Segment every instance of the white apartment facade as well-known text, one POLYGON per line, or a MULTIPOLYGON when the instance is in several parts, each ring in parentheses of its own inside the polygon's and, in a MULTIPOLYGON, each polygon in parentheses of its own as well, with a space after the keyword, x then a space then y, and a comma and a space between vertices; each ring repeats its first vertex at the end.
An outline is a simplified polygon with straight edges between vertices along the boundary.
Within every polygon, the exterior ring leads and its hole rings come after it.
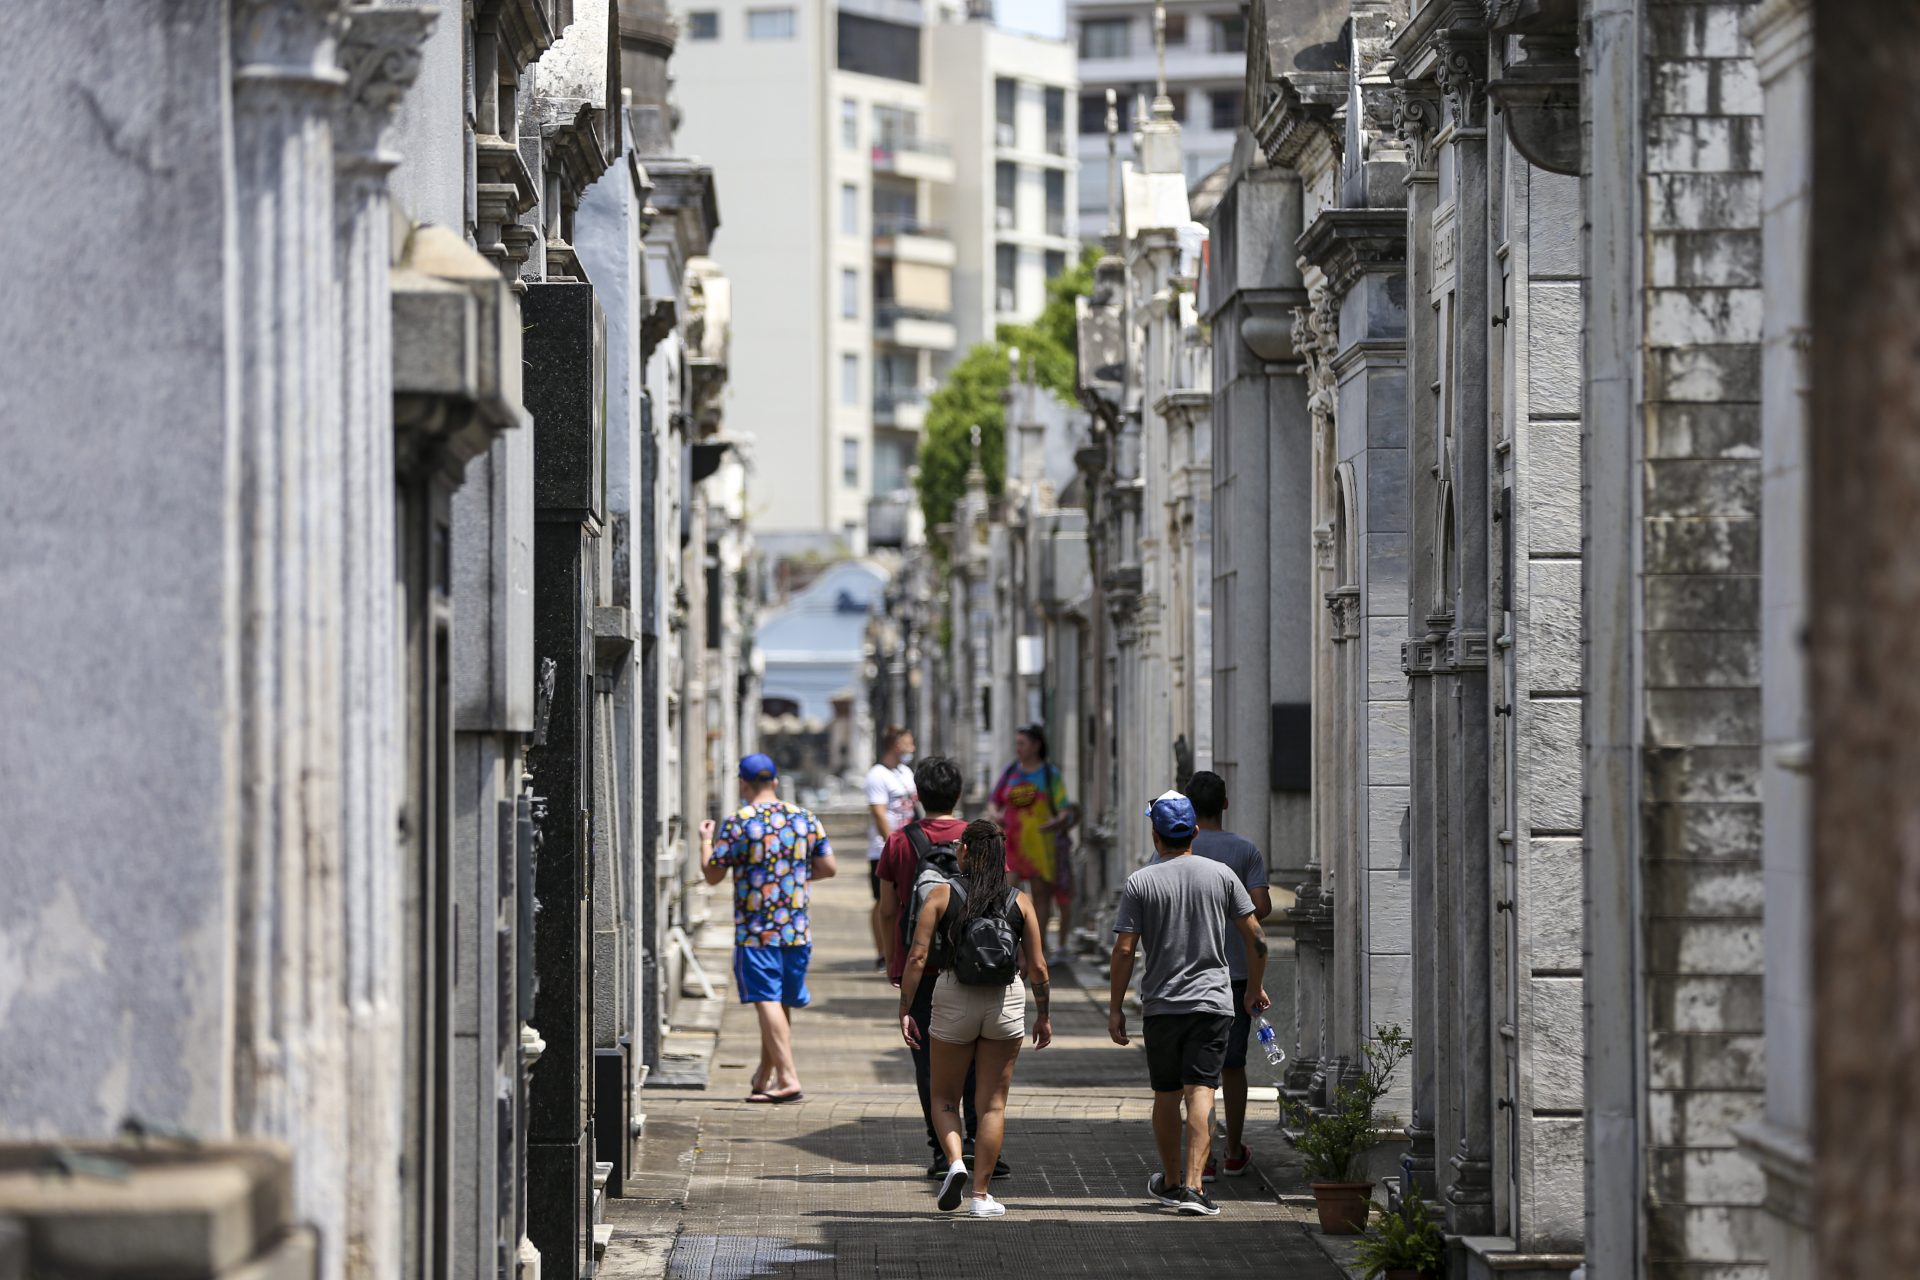
MULTIPOLYGON (((1109 196, 1105 93, 1111 88, 1116 93, 1120 132, 1129 135, 1139 126, 1152 99, 1158 69, 1152 3, 1141 0, 1066 0, 1068 36, 1077 50, 1080 86, 1075 114, 1078 137, 1080 229, 1091 237, 1105 232, 1109 196)), ((1236 134, 1244 118, 1247 25, 1236 0, 1166 0, 1165 79, 1182 135, 1185 177, 1190 187, 1230 159, 1236 134)), ((1123 161, 1133 150, 1124 138, 1119 149, 1123 161)))
POLYGON ((752 183, 738 215, 729 207, 728 246, 737 249, 735 352, 765 359, 761 378, 732 388, 728 420, 754 437, 760 484, 753 518, 759 542, 773 549, 834 541, 852 555, 905 538, 908 481, 929 392, 959 350, 992 334, 996 321, 1031 319, 1044 303, 1047 273, 1064 268, 1075 249, 1074 160, 1068 136, 1076 63, 1070 44, 1001 32, 956 4, 924 8, 918 0, 843 0, 837 5, 739 0, 692 0, 682 12, 677 86, 686 149, 708 162, 737 164, 752 183))

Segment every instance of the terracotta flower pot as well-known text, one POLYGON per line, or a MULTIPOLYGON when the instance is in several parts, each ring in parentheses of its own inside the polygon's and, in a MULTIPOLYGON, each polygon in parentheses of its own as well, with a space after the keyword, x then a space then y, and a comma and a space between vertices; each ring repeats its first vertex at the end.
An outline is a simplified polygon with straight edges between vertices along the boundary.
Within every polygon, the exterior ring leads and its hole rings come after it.
POLYGON ((1331 1235, 1351 1235, 1361 1233, 1367 1224, 1372 1183, 1348 1183, 1316 1182, 1311 1185, 1323 1233, 1331 1235))

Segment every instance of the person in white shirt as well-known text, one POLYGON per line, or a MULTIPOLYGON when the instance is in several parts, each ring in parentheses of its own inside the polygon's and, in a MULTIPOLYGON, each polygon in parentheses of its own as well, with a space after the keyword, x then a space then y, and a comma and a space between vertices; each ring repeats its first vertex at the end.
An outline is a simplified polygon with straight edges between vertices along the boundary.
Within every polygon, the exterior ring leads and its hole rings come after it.
POLYGON ((917 817, 917 789, 911 764, 915 743, 911 731, 900 725, 889 725, 881 734, 881 756, 865 776, 864 791, 871 817, 867 856, 874 904, 870 919, 876 952, 875 969, 885 972, 887 961, 887 933, 890 922, 882 917, 879 864, 888 836, 917 817))

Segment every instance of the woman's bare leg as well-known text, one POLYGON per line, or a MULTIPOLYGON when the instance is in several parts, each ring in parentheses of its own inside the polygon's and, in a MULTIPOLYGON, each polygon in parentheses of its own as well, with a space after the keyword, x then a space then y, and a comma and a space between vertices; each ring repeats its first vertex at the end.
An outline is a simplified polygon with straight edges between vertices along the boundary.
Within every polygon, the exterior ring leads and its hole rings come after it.
POLYGON ((981 1197, 988 1195, 991 1180, 1003 1145, 1005 1110, 1015 1062, 1022 1046, 1021 1037, 1004 1040, 981 1039, 975 1045, 976 1102, 978 1117, 973 1168, 974 1196, 981 1197))
POLYGON ((931 1038, 930 1083, 933 1126, 940 1150, 949 1167, 963 1157, 962 1100, 967 1072, 974 1059, 975 1044, 958 1045, 931 1038))

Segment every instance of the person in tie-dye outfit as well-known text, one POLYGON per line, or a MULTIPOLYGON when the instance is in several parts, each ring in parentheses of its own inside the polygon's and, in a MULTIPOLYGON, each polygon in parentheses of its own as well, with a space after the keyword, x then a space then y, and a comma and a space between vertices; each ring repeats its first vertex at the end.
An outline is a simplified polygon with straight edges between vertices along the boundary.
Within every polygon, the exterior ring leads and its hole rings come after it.
POLYGON ((1016 759, 1002 774, 989 800, 1006 832, 1008 869, 1024 881, 1036 912, 1043 944, 1053 909, 1057 904, 1060 923, 1059 944, 1048 959, 1051 964, 1067 964, 1071 929, 1072 880, 1069 832, 1078 820, 1078 808, 1068 799, 1063 774, 1048 759, 1044 727, 1034 723, 1017 730, 1015 740, 1016 759))
POLYGON ((717 884, 731 872, 734 879, 736 933, 734 975, 741 1002, 754 1005, 759 1021, 763 1058, 753 1076, 749 1102, 786 1103, 803 1097, 791 1047, 791 1010, 811 1002, 805 979, 812 946, 808 910, 810 880, 832 878, 838 868, 820 820, 810 811, 778 799, 776 765, 766 754, 754 753, 742 759, 739 770, 742 807, 717 825, 711 819, 700 824, 701 868, 707 884, 717 884))

